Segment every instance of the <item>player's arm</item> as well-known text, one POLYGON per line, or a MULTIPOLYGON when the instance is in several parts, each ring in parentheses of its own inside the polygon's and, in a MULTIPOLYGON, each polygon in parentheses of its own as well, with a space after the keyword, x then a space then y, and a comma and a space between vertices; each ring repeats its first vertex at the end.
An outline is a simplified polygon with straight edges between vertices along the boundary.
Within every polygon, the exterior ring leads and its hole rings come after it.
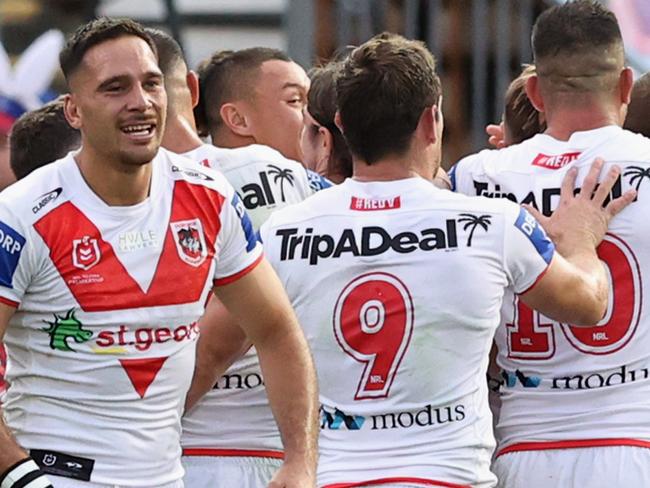
POLYGON ((200 334, 197 346, 196 363, 193 380, 186 399, 186 411, 190 410, 202 396, 209 392, 234 361, 243 355, 252 344, 235 319, 217 297, 213 296, 210 300, 202 317, 199 321, 200 334))
MULTIPOLYGON (((0 408, 0 485, 3 488, 22 487, 29 488, 33 487, 52 488, 52 486, 46 478, 38 466, 18 444, 4 421, 4 417, 0 408)), ((15 308, 0 302, 0 341, 4 335, 9 321, 15 310, 15 308)))
POLYGON ((317 455, 318 417, 318 402, 315 370, 307 343, 282 285, 269 263, 264 259, 253 270, 235 282, 214 288, 216 294, 255 346, 258 354, 268 396, 281 436, 284 448, 285 460, 269 487, 285 487, 306 488, 314 486, 317 455))
POLYGON ((606 233, 610 219, 632 202, 637 194, 632 189, 603 208, 603 205, 620 173, 618 166, 610 169, 601 184, 596 185, 604 162, 598 158, 593 164, 578 195, 573 194, 577 172, 575 168, 569 171, 562 184, 560 202, 552 217, 546 218, 531 207, 526 207, 540 222, 555 244, 557 250, 546 272, 531 289, 521 295, 522 301, 552 319, 574 325, 592 325, 601 320, 607 309, 609 286, 606 272, 596 253, 596 248, 606 233))

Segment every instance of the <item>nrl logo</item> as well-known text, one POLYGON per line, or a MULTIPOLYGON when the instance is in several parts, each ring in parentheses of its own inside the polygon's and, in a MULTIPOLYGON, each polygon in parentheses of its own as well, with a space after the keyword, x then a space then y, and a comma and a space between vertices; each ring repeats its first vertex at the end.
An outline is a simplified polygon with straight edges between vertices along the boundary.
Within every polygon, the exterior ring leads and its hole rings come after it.
POLYGON ((198 267, 204 262, 207 256, 207 247, 201 222, 197 217, 196 219, 173 222, 170 225, 173 237, 180 259, 191 266, 198 267))
POLYGON ((88 270, 97 264, 100 260, 101 254, 97 239, 91 238, 87 235, 82 238, 73 240, 72 260, 75 267, 85 270, 88 270))

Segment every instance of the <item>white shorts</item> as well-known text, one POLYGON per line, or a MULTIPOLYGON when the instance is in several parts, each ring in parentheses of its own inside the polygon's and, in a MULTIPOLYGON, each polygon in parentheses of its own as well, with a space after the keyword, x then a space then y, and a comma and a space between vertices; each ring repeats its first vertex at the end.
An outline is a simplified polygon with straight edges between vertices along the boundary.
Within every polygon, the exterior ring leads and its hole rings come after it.
POLYGON ((650 449, 630 446, 610 446, 604 447, 523 451, 507 453, 500 456, 493 463, 492 470, 498 477, 498 488, 646 488, 650 486, 650 449))
MULTIPOLYGON (((122 485, 116 485, 104 484, 82 481, 69 478, 50 475, 46 476, 52 483, 54 488, 126 488, 122 485)), ((182 479, 174 482, 162 485, 152 486, 147 486, 145 485, 137 487, 139 488, 184 488, 182 479)))
POLYGON ((182 462, 185 472, 184 484, 188 488, 266 488, 283 461, 281 459, 257 457, 182 456, 182 462))

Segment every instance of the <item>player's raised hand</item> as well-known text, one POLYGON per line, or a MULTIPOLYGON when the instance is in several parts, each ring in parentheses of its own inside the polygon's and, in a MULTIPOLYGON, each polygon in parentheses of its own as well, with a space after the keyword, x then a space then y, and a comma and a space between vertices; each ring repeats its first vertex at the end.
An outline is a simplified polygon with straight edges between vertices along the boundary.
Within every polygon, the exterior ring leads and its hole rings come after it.
POLYGON ((599 185, 598 180, 605 161, 600 158, 596 158, 583 182, 582 188, 578 194, 574 196, 574 191, 577 174, 577 168, 570 168, 562 183, 560 199, 558 206, 551 217, 546 217, 533 207, 529 205, 524 205, 539 221, 554 242, 561 254, 566 255, 585 246, 594 248, 599 244, 606 232, 611 219, 633 201, 636 196, 636 190, 629 190, 620 197, 613 199, 605 206, 603 206, 622 170, 617 166, 611 167, 599 185))
POLYGON ((505 131, 503 121, 499 124, 490 124, 486 126, 485 131, 489 135, 488 143, 494 147, 498 149, 506 147, 505 138, 505 131))

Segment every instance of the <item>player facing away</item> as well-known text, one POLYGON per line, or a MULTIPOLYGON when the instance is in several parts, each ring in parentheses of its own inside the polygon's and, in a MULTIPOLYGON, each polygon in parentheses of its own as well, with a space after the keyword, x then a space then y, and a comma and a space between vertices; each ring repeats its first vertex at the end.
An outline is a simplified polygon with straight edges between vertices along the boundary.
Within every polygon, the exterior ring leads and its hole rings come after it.
POLYGON ((266 359, 269 390, 277 388, 277 411, 288 459, 270 486, 302 487, 312 485, 314 464, 315 384, 305 341, 275 275, 264 259, 236 193, 220 174, 206 169, 199 173, 194 162, 159 148, 166 116, 166 94, 153 43, 140 25, 128 20, 99 19, 79 28, 60 56, 70 90, 65 109, 69 123, 82 132, 82 149, 33 172, 0 197, 0 216, 3 246, 0 250, 0 326, 7 346, 9 387, 3 407, 4 422, 0 425, 0 482, 3 487, 97 487, 101 486, 182 487, 180 418, 194 367, 198 322, 209 292, 213 288, 266 359), (288 354, 293 368, 284 367, 288 354))
POLYGON ((578 328, 570 321, 557 321, 529 307, 514 295, 505 297, 501 325, 497 331, 498 363, 502 370, 502 403, 497 429, 498 449, 494 468, 502 487, 507 488, 646 486, 650 477, 650 343, 647 287, 644 278, 650 266, 649 226, 646 209, 650 200, 650 140, 621 128, 632 85, 632 72, 624 66, 624 53, 619 29, 614 15, 595 2, 581 1, 568 3, 542 13, 535 26, 532 39, 537 75, 529 79, 527 89, 530 99, 547 120, 547 131, 521 143, 501 150, 487 150, 461 160, 451 172, 457 192, 527 203, 547 217, 559 208, 562 181, 569 172, 578 170, 577 185, 582 186, 594 156, 619 166, 623 172, 611 191, 614 198, 631 188, 638 191, 637 199, 611 222, 609 231, 597 251, 609 274, 611 290, 606 316, 594 327, 578 328))
MULTIPOLYGON (((562 320, 593 323, 603 315, 607 302, 606 275, 594 251, 612 212, 634 199, 634 191, 602 210, 607 184, 590 197, 599 168, 596 164, 584 192, 574 199, 568 183, 562 196, 566 211, 555 217, 565 231, 557 241, 568 257, 559 254, 533 216, 508 200, 472 199, 436 188, 411 169, 438 157, 441 142, 442 118, 438 105, 441 89, 433 57, 421 43, 390 35, 379 35, 352 51, 337 79, 339 122, 353 155, 354 178, 272 215, 261 229, 266 255, 278 272, 305 330, 317 366, 321 405, 321 426, 318 486, 327 488, 432 486, 484 488, 496 485, 489 467, 494 443, 484 375, 505 289, 514 290, 525 301, 562 320), (576 225, 580 218, 593 229, 576 225)), ((618 174, 613 170, 606 178, 610 186, 618 174)))
MULTIPOLYGON (((265 389, 256 349, 252 348, 218 380, 209 386, 215 386, 198 405, 184 416, 181 442, 183 449, 184 481, 187 486, 197 487, 221 484, 242 487, 266 487, 282 464, 283 452, 282 442, 265 389)), ((235 185, 246 177, 259 179, 260 166, 264 169, 277 161, 282 165, 291 164, 283 170, 287 181, 277 183, 270 173, 267 183, 279 200, 258 208, 264 211, 301 200, 313 193, 306 172, 298 163, 287 160, 278 152, 261 145, 230 149, 219 148, 202 142, 196 132, 193 110, 199 99, 198 80, 195 74, 187 68, 181 47, 171 36, 159 30, 147 29, 157 48, 160 68, 164 75, 168 101, 167 119, 162 145, 206 166, 220 170, 227 169, 225 174, 235 185)), ((259 218, 257 206, 250 209, 251 219, 259 218)), ((246 184, 241 184, 237 190, 246 198, 246 184)), ((200 341, 211 340, 209 332, 203 334, 200 341)), ((216 341, 223 344, 223 337, 219 336, 216 341)), ((204 330, 212 324, 204 324, 204 330)))

